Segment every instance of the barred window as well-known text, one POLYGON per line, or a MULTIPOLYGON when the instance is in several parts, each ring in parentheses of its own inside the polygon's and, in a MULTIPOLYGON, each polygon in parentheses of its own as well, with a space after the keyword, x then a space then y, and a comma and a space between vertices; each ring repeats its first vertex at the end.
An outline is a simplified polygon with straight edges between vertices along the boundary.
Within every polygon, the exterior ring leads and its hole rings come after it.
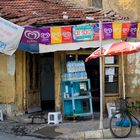
POLYGON ((92 6, 98 8, 102 8, 102 0, 92 0, 92 6))
POLYGON ((105 60, 104 64, 105 62, 104 69, 104 77, 105 81, 104 79, 105 83, 105 94, 108 95, 106 94, 111 95, 118 94, 119 92, 119 57, 117 56, 106 56, 104 62, 105 60))

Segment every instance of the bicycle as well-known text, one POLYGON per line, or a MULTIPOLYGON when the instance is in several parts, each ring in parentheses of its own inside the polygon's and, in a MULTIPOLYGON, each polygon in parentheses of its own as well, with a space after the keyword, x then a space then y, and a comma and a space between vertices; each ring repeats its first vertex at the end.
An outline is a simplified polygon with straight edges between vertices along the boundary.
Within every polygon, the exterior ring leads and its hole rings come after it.
POLYGON ((118 138, 124 138, 129 136, 132 130, 132 126, 136 126, 138 123, 139 128, 140 126, 140 120, 134 115, 130 109, 131 109, 135 106, 129 106, 128 99, 131 97, 126 97, 126 99, 124 99, 120 98, 116 103, 115 101, 116 111, 112 116, 110 120, 110 130, 113 135, 118 138), (134 120, 131 119, 133 118, 134 120), (135 119, 136 121, 134 121, 135 119), (137 121, 137 124, 136 123, 137 121))

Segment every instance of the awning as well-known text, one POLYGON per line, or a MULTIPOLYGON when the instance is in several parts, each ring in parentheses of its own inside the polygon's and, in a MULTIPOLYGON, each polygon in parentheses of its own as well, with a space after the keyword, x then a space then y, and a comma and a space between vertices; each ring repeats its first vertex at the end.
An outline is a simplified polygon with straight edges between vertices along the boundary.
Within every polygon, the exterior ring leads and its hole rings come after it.
POLYGON ((24 28, 10 22, 0 17, 0 52, 8 55, 11 55, 17 50, 21 37, 23 33, 24 28))
MULTIPOLYGON (((77 50, 81 48, 83 49, 90 48, 98 48, 100 44, 100 41, 88 41, 84 42, 77 42, 71 43, 55 44, 51 45, 39 44, 26 44, 24 43, 20 44, 18 49, 21 50, 26 51, 32 53, 46 53, 51 52, 62 51, 66 51, 77 50)), ((105 40, 101 42, 104 44, 104 45, 110 43, 116 42, 116 40, 105 40)))

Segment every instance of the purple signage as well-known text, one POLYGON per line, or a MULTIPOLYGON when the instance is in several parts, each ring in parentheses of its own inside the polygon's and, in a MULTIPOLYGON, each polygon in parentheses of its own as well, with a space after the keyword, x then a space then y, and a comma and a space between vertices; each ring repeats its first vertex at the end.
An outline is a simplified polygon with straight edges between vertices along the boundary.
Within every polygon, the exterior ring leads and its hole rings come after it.
POLYGON ((104 39, 113 39, 113 32, 112 23, 106 23, 102 25, 104 26, 103 27, 104 39))
POLYGON ((48 28, 46 27, 44 28, 40 28, 40 38, 39 43, 44 44, 51 44, 51 39, 50 30, 49 26, 48 28))
POLYGON ((25 27, 25 29, 22 36, 21 41, 22 43, 31 44, 35 44, 39 42, 40 34, 39 30, 36 29, 38 28, 30 27, 25 27))
POLYGON ((128 37, 132 38, 136 38, 137 32, 137 28, 138 24, 136 23, 131 23, 130 26, 130 31, 129 29, 128 37))

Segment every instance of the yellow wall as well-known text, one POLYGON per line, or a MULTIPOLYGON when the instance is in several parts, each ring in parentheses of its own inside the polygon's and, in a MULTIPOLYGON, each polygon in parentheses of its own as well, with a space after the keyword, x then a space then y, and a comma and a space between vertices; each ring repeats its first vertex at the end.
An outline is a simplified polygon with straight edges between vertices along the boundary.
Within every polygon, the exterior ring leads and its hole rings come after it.
POLYGON ((86 8, 90 6, 91 0, 62 0, 65 1, 68 3, 71 3, 75 4, 80 7, 86 8))
MULTIPOLYGON (((134 53, 136 54, 131 54, 126 56, 125 68, 125 72, 126 90, 126 95, 129 96, 133 97, 132 100, 140 100, 140 67, 140 53, 134 53)), ((113 0, 103 0, 103 8, 106 10, 113 10, 123 16, 128 16, 130 19, 130 21, 134 21, 135 20, 139 21, 140 17, 139 18, 140 12, 140 1, 138 0, 117 0, 119 1, 113 0)))
POLYGON ((12 56, 7 56, 3 54, 0 54, 0 103, 12 103, 14 102, 15 88, 15 60, 14 58, 16 57, 12 56))
POLYGON ((139 6, 140 1, 138 0, 103 0, 103 9, 108 10, 112 10, 118 13, 123 16, 127 16, 131 19, 129 20, 137 20, 139 19, 138 15, 140 15, 140 10, 139 12, 140 4, 139 6))
POLYGON ((134 53, 136 54, 131 54, 127 56, 127 65, 126 80, 127 84, 126 82, 127 94, 135 99, 132 100, 140 100, 140 53, 134 53))

